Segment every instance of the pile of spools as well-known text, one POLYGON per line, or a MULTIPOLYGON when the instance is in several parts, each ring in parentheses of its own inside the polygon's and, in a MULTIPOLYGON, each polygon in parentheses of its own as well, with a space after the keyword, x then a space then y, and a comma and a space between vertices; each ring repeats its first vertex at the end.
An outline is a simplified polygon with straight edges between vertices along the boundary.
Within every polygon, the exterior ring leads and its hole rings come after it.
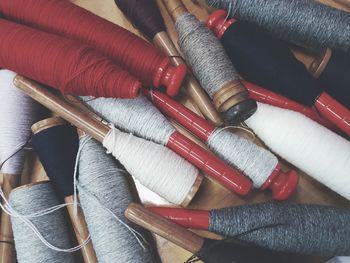
POLYGON ((340 0, 335 6, 343 10, 310 0, 134 0, 96 1, 87 10, 70 1, 54 0, 0 0, 0 191, 1 202, 0 239, 0 263, 68 262, 105 263, 198 262, 248 263, 315 262, 347 262, 350 251, 350 16, 340 0), (179 255, 167 255, 156 243, 158 235, 188 251, 187 260, 179 255), (187 229, 195 229, 212 232, 216 238, 205 238, 187 229), (105 19, 111 14, 122 27, 105 19))

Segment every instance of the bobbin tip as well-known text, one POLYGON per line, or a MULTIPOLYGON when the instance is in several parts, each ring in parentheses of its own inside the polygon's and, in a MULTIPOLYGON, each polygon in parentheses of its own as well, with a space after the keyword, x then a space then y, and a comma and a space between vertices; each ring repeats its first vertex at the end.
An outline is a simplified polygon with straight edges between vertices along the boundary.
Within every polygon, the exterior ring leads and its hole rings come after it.
POLYGON ((221 39, 226 31, 236 20, 232 18, 230 19, 226 19, 227 17, 227 12, 224 10, 220 9, 215 11, 210 15, 209 16, 207 20, 207 27, 214 32, 216 36, 220 39, 221 39))
POLYGON ((261 188, 263 190, 267 189, 267 188, 271 189, 272 193, 272 198, 275 200, 283 201, 289 198, 295 190, 298 183, 299 179, 298 175, 295 170, 290 170, 287 174, 280 170, 281 166, 279 164, 275 169, 275 170, 271 175, 269 178, 261 188))
POLYGON ((165 86, 167 91, 167 94, 172 97, 176 95, 177 95, 186 76, 187 72, 187 67, 185 64, 181 64, 175 67, 171 65, 171 61, 167 59, 161 65, 158 70, 157 74, 155 78, 154 85, 157 87, 161 86, 165 86))
POLYGON ((255 113, 257 109, 257 102, 251 99, 247 99, 237 104, 232 107, 227 111, 224 113, 224 117, 225 123, 227 126, 236 125, 244 121, 254 114, 255 113))

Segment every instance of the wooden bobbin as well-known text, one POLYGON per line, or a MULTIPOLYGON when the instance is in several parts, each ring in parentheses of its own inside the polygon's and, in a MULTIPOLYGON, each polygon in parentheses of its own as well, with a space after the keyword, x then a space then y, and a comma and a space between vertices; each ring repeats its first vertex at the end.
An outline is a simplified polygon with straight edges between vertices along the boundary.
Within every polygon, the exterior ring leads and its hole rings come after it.
POLYGON ((312 63, 309 68, 309 72, 316 78, 319 78, 320 76, 327 66, 330 59, 332 55, 332 50, 328 48, 327 49, 323 51, 320 55, 316 57, 312 63))
MULTIPOLYGON (((197 105, 201 112, 205 117, 207 119, 217 126, 223 126, 223 120, 213 106, 207 94, 202 88, 198 82, 191 73, 188 73, 187 79, 184 83, 187 93, 197 105)), ((186 63, 185 62, 180 55, 170 38, 166 31, 158 32, 153 39, 154 44, 158 47, 167 55, 171 58, 172 62, 175 66, 186 63)))
POLYGON ((131 203, 125 212, 125 216, 131 221, 136 224, 158 235, 181 247, 195 254, 202 249, 204 243, 204 239, 182 227, 170 221, 169 220, 154 213, 140 205, 135 203, 131 203))
MULTIPOLYGON (((78 105, 72 106, 71 104, 55 95, 41 85, 33 81, 19 75, 17 75, 14 80, 14 84, 26 94, 47 108, 60 116, 98 141, 102 143, 110 128, 108 125, 93 117, 93 113, 90 111, 79 109, 78 105)), ((203 177, 198 175, 189 193, 181 205, 186 207, 196 194, 203 179, 203 177)), ((87 108, 83 104, 81 107, 87 108)))
MULTIPOLYGON (((247 100, 249 94, 247 90, 242 83, 238 80, 234 80, 228 83, 227 83, 217 91, 215 93, 213 96, 213 103, 218 112, 224 113, 233 107, 247 100)), ((174 21, 176 21, 179 17, 188 12, 187 8, 184 5, 181 0, 163 0, 163 2, 174 21)), ((244 121, 248 115, 253 114, 248 112, 245 114, 237 115, 237 122, 244 121)), ((241 106, 244 111, 251 111, 254 110, 249 108, 253 105, 248 106, 249 102, 247 105, 241 106)))
MULTIPOLYGON (((67 209, 77 240, 80 245, 89 238, 89 233, 88 229, 82 209, 80 206, 77 206, 77 210, 75 214, 74 205, 68 205, 67 209)), ((37 134, 45 130, 56 126, 65 125, 69 125, 69 123, 63 119, 59 117, 52 117, 43 120, 36 123, 32 126, 32 130, 33 134, 37 134)), ((85 263, 98 263, 95 252, 93 247, 91 240, 90 242, 80 249, 85 263)), ((70 204, 74 203, 74 196, 72 195, 64 198, 65 204, 70 204)), ((78 196, 76 201, 79 202, 78 196)))

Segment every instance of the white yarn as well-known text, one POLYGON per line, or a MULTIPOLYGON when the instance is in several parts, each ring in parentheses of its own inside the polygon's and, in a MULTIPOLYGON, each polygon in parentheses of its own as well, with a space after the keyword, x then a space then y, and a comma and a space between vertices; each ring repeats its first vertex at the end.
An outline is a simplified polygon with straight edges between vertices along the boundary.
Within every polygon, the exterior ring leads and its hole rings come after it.
POLYGON ((88 97, 81 97, 94 111, 123 131, 132 133, 138 136, 155 142, 161 144, 166 145, 170 137, 175 130, 175 129, 161 112, 146 98, 141 94, 137 99, 118 99, 108 98, 88 99, 88 97))
POLYGON ((335 257, 325 263, 350 263, 350 257, 335 257))
POLYGON ((189 193, 199 173, 195 167, 185 160, 164 146, 122 132, 113 127, 105 137, 103 143, 104 147, 117 159, 122 163, 132 176, 136 178, 144 185, 151 190, 155 192, 170 202, 179 205, 183 202, 189 193))
POLYGON ((30 127, 37 119, 39 105, 36 102, 16 88, 12 81, 17 74, 8 70, 2 69, 0 72, 0 138, 0 164, 3 164, 0 170, 4 173, 18 175, 22 172, 24 160, 24 151, 23 149, 30 137, 31 133, 30 127))
POLYGON ((256 113, 246 121, 249 127, 275 152, 289 162, 302 170, 334 191, 350 200, 350 142, 308 118, 300 113, 260 103, 258 103, 258 109, 256 113))
POLYGON ((252 180, 255 188, 259 188, 266 182, 278 163, 278 159, 269 151, 261 147, 246 139, 221 128, 212 133, 207 142, 210 149, 232 166, 236 167, 252 180))

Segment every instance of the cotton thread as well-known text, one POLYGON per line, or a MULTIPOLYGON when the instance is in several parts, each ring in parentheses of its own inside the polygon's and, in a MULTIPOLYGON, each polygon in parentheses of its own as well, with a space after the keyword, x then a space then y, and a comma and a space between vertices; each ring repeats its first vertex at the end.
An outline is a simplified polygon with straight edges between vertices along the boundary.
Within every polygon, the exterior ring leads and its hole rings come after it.
POLYGON ((267 180, 278 164, 278 159, 272 153, 244 138, 238 136, 226 130, 218 128, 211 135, 208 139, 207 143, 214 152, 232 166, 236 167, 251 179, 254 183, 254 187, 259 189, 267 180))
POLYGON ((0 145, 0 168, 2 173, 17 175, 20 175, 22 171, 24 162, 24 148, 30 138, 31 132, 30 127, 39 117, 39 112, 40 108, 38 104, 28 96, 23 93, 16 88, 13 83, 13 78, 17 74, 8 70, 2 69, 0 72, 0 96, 1 100, 0 107, 0 138, 1 136, 0 145))
POLYGON ((185 74, 180 74, 172 72, 175 68, 170 65, 170 59, 165 56, 151 44, 121 27, 95 15, 92 13, 67 1, 53 0, 46 1, 46 0, 18 0, 10 2, 0 1, 0 9, 3 15, 9 19, 43 30, 83 42, 95 48, 110 58, 117 64, 142 81, 145 85, 158 87, 164 84, 168 87, 173 85, 169 83, 163 83, 161 76, 162 72, 171 73, 170 75, 179 77, 174 89, 178 89, 185 74))
POLYGON ((250 242, 260 246, 274 250, 292 253, 323 256, 350 255, 350 228, 349 223, 350 211, 346 209, 342 209, 316 205, 298 205, 279 203, 262 203, 221 209, 217 209, 210 211, 209 230, 225 236, 236 237, 244 241, 250 242), (254 217, 250 216, 254 213, 254 217))
POLYGON ((258 103, 258 109, 256 113, 246 121, 248 125, 266 144, 271 149, 280 156, 306 173, 346 198, 350 200, 350 193, 349 189, 350 179, 349 175, 350 167, 350 143, 345 139, 335 134, 322 126, 299 113, 271 106, 266 104, 258 103))
POLYGON ((210 30, 195 17, 189 13, 185 13, 176 20, 176 29, 178 33, 178 43, 188 63, 199 81, 211 98, 213 98, 214 93, 224 86, 224 85, 233 80, 240 80, 240 77, 226 54, 224 49, 210 30))
POLYGON ((104 147, 118 160, 123 164, 130 174, 139 180, 141 184, 158 194, 170 202, 179 205, 185 200, 191 189, 199 173, 197 169, 185 160, 180 157, 170 150, 162 146, 120 131, 113 127, 105 137, 103 143, 104 147))
POLYGON ((84 210, 85 217, 91 234, 92 240, 99 262, 103 263, 114 262, 117 257, 120 262, 154 262, 153 256, 149 246, 143 245, 145 237, 144 233, 125 218, 124 213, 127 206, 133 199, 129 190, 127 179, 128 174, 122 169, 121 165, 110 156, 106 155, 105 151, 101 145, 94 140, 87 137, 82 137, 80 144, 80 152, 78 169, 79 173, 78 185, 81 203, 84 210))
POLYGON ((206 0, 209 5, 221 8, 228 10, 230 16, 252 23, 264 28, 284 40, 294 43, 294 44, 319 50, 327 47, 344 51, 350 53, 350 46, 349 42, 350 36, 350 15, 346 12, 321 4, 316 1, 302 0, 250 0, 246 1, 226 0, 206 0))
MULTIPOLYGON (((51 262, 55 263, 62 262, 73 263, 74 259, 72 253, 67 253, 55 251, 49 248, 38 238, 21 218, 13 217, 11 218, 14 235, 18 262, 23 263, 51 262), (38 252, 33 254, 33 247, 38 252)), ((30 214, 59 205, 59 202, 56 197, 50 183, 42 183, 18 189, 11 192, 9 200, 11 207, 20 214, 30 214)), ((62 210, 50 213, 40 217, 31 219, 32 224, 37 227, 44 238, 56 246, 62 248, 67 248, 71 246, 69 238, 69 234, 62 210)))
POLYGON ((78 95, 92 95, 98 97, 114 97, 133 98, 137 96, 142 85, 135 78, 108 59, 90 47, 66 38, 36 30, 28 27, 0 19, 0 34, 7 37, 1 38, 0 45, 0 66, 6 68, 13 70, 22 75, 58 89, 64 93, 70 93, 78 95))

